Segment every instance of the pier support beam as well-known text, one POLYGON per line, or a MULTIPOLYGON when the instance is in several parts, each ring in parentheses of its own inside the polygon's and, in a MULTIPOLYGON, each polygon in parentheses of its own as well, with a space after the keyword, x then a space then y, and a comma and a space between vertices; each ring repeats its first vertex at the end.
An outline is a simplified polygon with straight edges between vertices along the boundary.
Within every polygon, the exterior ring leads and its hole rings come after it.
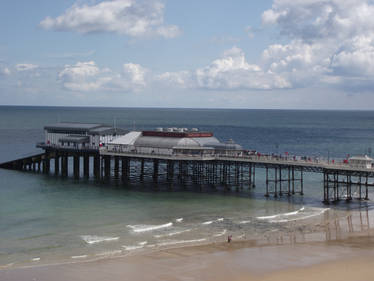
POLYGON ((68 175, 68 154, 64 153, 62 156, 62 168, 61 173, 63 177, 67 177, 68 175))
POLYGON ((111 171, 111 157, 106 155, 104 157, 104 179, 108 181, 109 179, 110 181, 111 171))
POLYGON ((114 177, 117 181, 119 178, 119 156, 115 156, 114 159, 114 177))
POLYGON ((94 156, 93 163, 93 171, 95 179, 98 180, 100 179, 100 156, 99 154, 95 154, 94 156))
POLYGON ((50 153, 48 152, 46 152, 44 156, 43 163, 43 173, 45 174, 49 174, 50 170, 50 153))
POLYGON ((57 177, 59 175, 60 165, 59 166, 60 162, 60 157, 58 153, 59 152, 55 152, 54 165, 54 173, 57 177))
POLYGON ((141 159, 140 168, 140 181, 143 181, 144 179, 144 172, 145 162, 144 158, 141 159))
POLYGON ((83 171, 84 169, 83 173, 85 178, 89 178, 89 156, 88 154, 84 154, 83 159, 83 171))
POLYGON ((76 154, 73 156, 74 162, 73 168, 74 172, 74 177, 75 179, 79 179, 80 173, 80 156, 77 154, 76 154))
POLYGON ((153 179, 154 183, 157 183, 158 182, 159 168, 159 161, 158 159, 154 159, 153 162, 153 179))
POLYGON ((129 180, 130 174, 130 162, 129 158, 125 157, 122 157, 122 165, 121 163, 122 169, 122 180, 123 182, 127 182, 129 180))

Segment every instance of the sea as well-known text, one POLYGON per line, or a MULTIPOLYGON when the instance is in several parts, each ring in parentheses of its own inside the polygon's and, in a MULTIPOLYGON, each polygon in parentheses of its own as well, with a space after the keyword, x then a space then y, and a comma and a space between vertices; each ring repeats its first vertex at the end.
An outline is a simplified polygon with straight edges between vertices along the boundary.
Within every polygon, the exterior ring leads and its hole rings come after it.
MULTIPOLYGON (((366 231, 374 224, 372 214, 374 194, 370 189, 368 201, 353 200, 350 204, 343 200, 336 204, 324 205, 322 175, 304 173, 304 195, 265 197, 265 172, 257 168, 255 189, 246 187, 241 191, 204 188, 192 186, 169 189, 153 188, 152 183, 144 184, 100 183, 93 180, 62 178, 38 173, 7 170, 0 169, 0 268, 11 268, 80 262, 130 255, 138 255, 170 248, 226 242, 229 234, 233 241, 251 241, 251 245, 259 246, 301 243, 308 241, 326 241, 343 238, 351 233, 366 231)), ((374 111, 262 110, 230 109, 123 108, 0 106, 0 163, 41 152, 34 145, 44 139, 43 126, 61 121, 76 122, 103 123, 130 130, 150 130, 161 127, 197 128, 204 131, 211 131, 221 141, 233 140, 247 149, 270 154, 305 156, 341 160, 353 155, 370 155, 374 144, 374 111)))

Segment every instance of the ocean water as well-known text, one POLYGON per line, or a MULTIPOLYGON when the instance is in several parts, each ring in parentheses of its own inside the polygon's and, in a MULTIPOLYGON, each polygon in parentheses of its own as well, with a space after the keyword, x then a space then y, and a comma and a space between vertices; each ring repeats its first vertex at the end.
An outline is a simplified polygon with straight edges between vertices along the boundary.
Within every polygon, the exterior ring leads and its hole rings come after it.
MULTIPOLYGON (((310 240, 338 239, 345 233, 364 230, 372 223, 371 209, 373 205, 371 201, 357 201, 326 206, 322 204, 322 175, 305 174, 304 196, 282 197, 277 199, 264 197, 264 173, 259 169, 256 173, 256 189, 226 192, 190 187, 185 189, 176 187, 173 191, 155 191, 151 184, 133 184, 129 185, 101 184, 88 180, 63 179, 29 172, 0 170, 0 267, 33 266, 43 264, 84 261, 93 259, 135 254, 171 247, 222 242, 231 234, 234 240, 252 240, 259 244, 274 243, 295 243, 310 240)), ((159 127, 193 127, 214 132, 215 136, 221 140, 233 139, 244 147, 266 153, 284 153, 341 159, 351 155, 370 153, 374 140, 374 112, 358 111, 326 111, 171 109, 26 107, 5 107, 0 107, 0 163, 37 152, 35 144, 43 139, 43 126, 58 121, 93 122, 111 124, 115 121, 118 127, 141 130, 159 127)), ((370 191, 370 199, 374 198, 370 191)))

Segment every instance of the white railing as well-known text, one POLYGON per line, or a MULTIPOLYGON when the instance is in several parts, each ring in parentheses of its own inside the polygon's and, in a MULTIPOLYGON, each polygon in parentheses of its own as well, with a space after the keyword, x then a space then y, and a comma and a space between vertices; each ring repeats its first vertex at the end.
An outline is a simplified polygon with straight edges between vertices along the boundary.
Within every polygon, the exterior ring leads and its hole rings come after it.
POLYGON ((341 169, 363 171, 374 171, 374 168, 361 167, 352 165, 344 161, 344 159, 336 159, 330 160, 318 157, 285 156, 273 155, 247 155, 243 153, 237 154, 196 154, 174 153, 167 154, 163 153, 156 153, 157 149, 155 148, 153 153, 142 152, 132 147, 129 149, 116 149, 100 148, 100 153, 112 153, 139 156, 155 157, 160 158, 189 159, 202 160, 206 159, 213 160, 211 159, 220 160, 232 160, 256 162, 268 163, 269 164, 298 165, 321 168, 341 169))

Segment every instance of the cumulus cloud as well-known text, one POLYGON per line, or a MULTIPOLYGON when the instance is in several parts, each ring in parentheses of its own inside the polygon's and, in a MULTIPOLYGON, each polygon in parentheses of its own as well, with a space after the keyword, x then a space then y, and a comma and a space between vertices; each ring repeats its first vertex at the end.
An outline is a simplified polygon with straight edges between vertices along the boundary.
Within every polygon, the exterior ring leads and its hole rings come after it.
POLYGON ((78 62, 74 65, 65 65, 64 69, 58 73, 58 77, 64 88, 68 90, 81 92, 96 91, 137 91, 146 86, 145 75, 147 70, 140 65, 131 63, 124 64, 123 69, 124 69, 123 73, 115 73, 107 68, 100 69, 94 61, 89 61, 87 62, 78 62))
POLYGON ((8 67, 4 66, 1 66, 0 64, 0 76, 4 76, 12 74, 11 73, 11 72, 8 67))
POLYGON ((265 25, 273 25, 279 28, 281 35, 291 40, 286 44, 275 44, 268 47, 263 53, 263 62, 269 66, 270 70, 288 78, 295 85, 309 85, 312 81, 343 85, 345 80, 352 84, 352 79, 357 79, 354 84, 359 88, 360 84, 374 84, 372 76, 374 72, 374 16, 374 6, 372 1, 367 0, 274 0, 272 8, 263 13, 262 20, 265 25))
POLYGON ((226 90, 249 89, 258 89, 287 88, 291 86, 287 80, 269 71, 265 71, 259 66, 255 64, 249 64, 246 60, 244 53, 239 47, 234 47, 224 52, 221 58, 215 60, 207 66, 193 71, 183 71, 171 73, 169 71, 158 76, 158 79, 170 84, 177 85, 183 87, 194 87, 208 89, 226 90))
POLYGON ((17 64, 15 67, 17 71, 28 71, 33 70, 39 67, 38 65, 32 64, 17 64))
POLYGON ((55 18, 49 17, 45 18, 39 25, 47 30, 64 31, 75 31, 81 33, 108 32, 114 32, 134 37, 158 35, 162 37, 169 38, 175 37, 180 33, 180 29, 174 25, 164 25, 164 4, 157 0, 113 0, 111 1, 105 1, 92 5, 85 4, 81 5, 75 4, 67 10, 61 15, 55 18))
MULTIPOLYGON (((298 88, 312 87, 316 85, 335 87, 349 91, 369 90, 374 84, 374 3, 370 0, 274 0, 272 7, 261 15, 264 26, 274 26, 280 33, 284 43, 275 43, 266 47, 256 63, 247 62, 243 50, 236 47, 226 51, 222 57, 214 60, 206 66, 193 70, 185 70, 174 72, 166 72, 157 76, 158 80, 169 85, 174 85, 185 88, 197 88, 223 90, 258 89, 262 90, 271 89, 298 88)), ((245 29, 251 34, 252 28, 245 29)))

